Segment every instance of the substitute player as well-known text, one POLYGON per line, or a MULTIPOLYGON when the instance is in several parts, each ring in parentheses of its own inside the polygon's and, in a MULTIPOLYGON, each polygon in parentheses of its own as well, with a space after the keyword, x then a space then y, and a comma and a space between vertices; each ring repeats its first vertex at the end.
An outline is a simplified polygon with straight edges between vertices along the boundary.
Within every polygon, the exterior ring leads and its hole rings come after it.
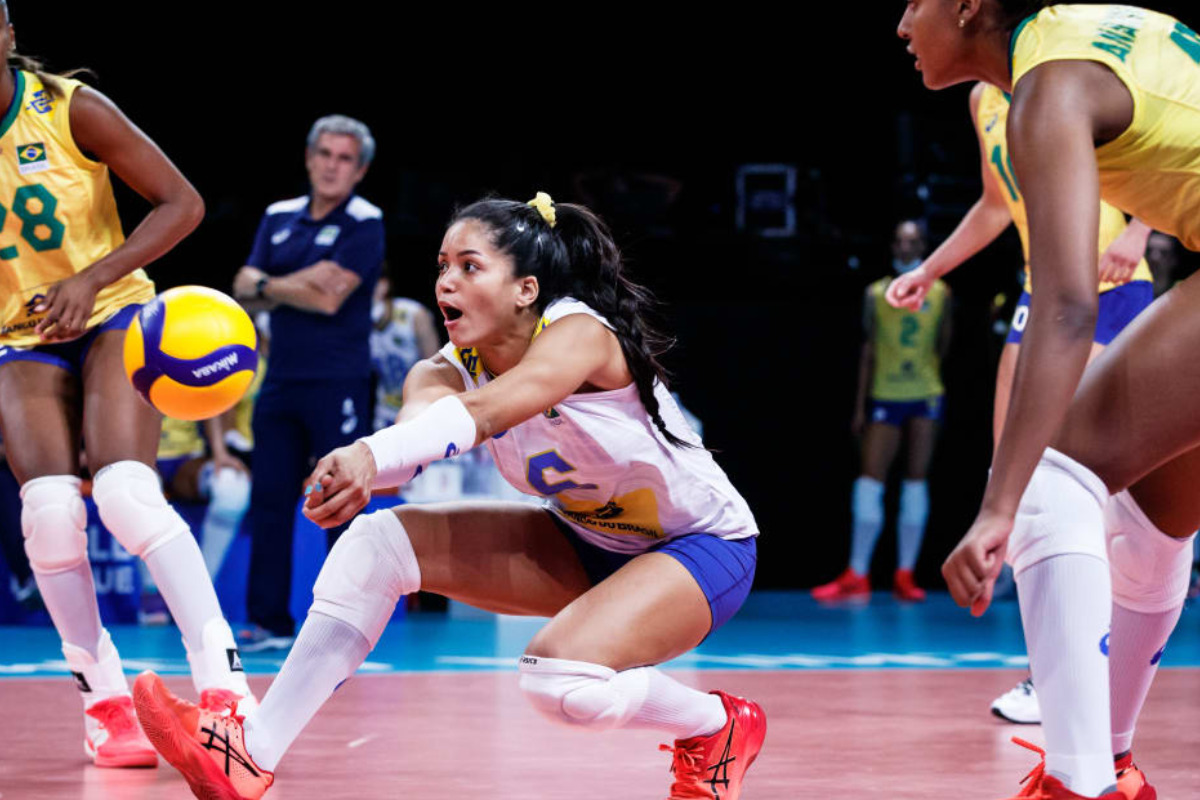
MULTIPOLYGON (((924 601, 926 592, 915 584, 914 573, 929 513, 928 471, 943 410, 944 389, 940 374, 940 362, 950 342, 949 288, 941 281, 932 282, 921 301, 910 310, 893 308, 884 298, 894 280, 891 276, 877 280, 867 288, 864 305, 864 343, 861 355, 853 430, 862 437, 861 474, 855 482, 852 495, 852 538, 850 564, 835 581, 813 589, 813 597, 824 602, 870 597, 869 567, 876 542, 884 526, 884 495, 887 475, 903 441, 907 438, 907 462, 901 490, 897 525, 898 559, 892 591, 899 600, 924 601)), ((893 235, 893 269, 901 276, 918 267, 926 251, 921 227, 912 220, 899 223, 893 235)))
POLYGON ((249 695, 229 626, 225 622, 198 547, 186 524, 165 501, 154 465, 162 417, 139 398, 126 379, 122 363, 124 330, 142 303, 154 297, 154 287, 141 268, 168 251, 201 221, 204 205, 195 190, 157 146, 101 94, 72 79, 45 73, 36 62, 17 54, 6 2, 0 0, 0 53, 7 59, 0 77, 0 286, 0 422, 9 462, 21 485, 23 535, 39 591, 63 642, 64 656, 83 695, 87 752, 98 766, 154 766, 157 757, 137 726, 117 650, 101 624, 87 552, 86 518, 78 474, 80 433, 86 442, 88 463, 94 475, 93 497, 105 526, 127 550, 143 558, 181 629, 196 688, 213 696, 249 695), (110 168, 153 206, 126 242, 123 236, 109 177, 110 168))
MULTIPOLYGON (((899 308, 918 308, 932 284, 995 240, 1011 224, 1016 225, 1025 258, 1024 290, 1017 304, 997 372, 994 411, 994 442, 999 442, 1008 408, 1020 345, 1028 319, 1032 284, 1028 267, 1029 239, 1026 209, 1012 172, 1007 142, 1007 120, 1011 101, 1008 93, 982 81, 973 87, 969 102, 980 150, 983 192, 953 233, 920 267, 894 281, 888 291, 888 301, 899 308)), ((1150 228, 1136 219, 1128 223, 1122 212, 1101 200, 1099 221, 1098 314, 1089 361, 1095 358, 1130 321, 1153 301, 1150 267, 1144 259, 1150 228)), ((1031 724, 1041 721, 1033 680, 1027 678, 991 703, 992 713, 1011 722, 1031 724)))
POLYGON ((1135 721, 1187 592, 1190 538, 1200 522, 1200 378, 1193 359, 1200 342, 1200 279, 1189 278, 1139 316, 1084 373, 1097 317, 1095 282, 1100 197, 1196 250, 1200 245, 1200 36, 1172 17, 1126 5, 1055 5, 1015 0, 909 1, 898 29, 929 87, 940 88, 967 80, 984 80, 1013 94, 1008 136, 1014 172, 1028 209, 1031 271, 1035 290, 1007 416, 980 513, 942 569, 955 600, 982 614, 1004 559, 1012 563, 1047 746, 1045 763, 1034 770, 1022 796, 1148 800, 1157 796, 1128 757, 1135 721))
POLYGON ((765 735, 765 717, 757 704, 718 691, 708 695, 685 686, 652 666, 690 650, 731 617, 749 592, 756 560, 756 525, 750 510, 685 421, 667 390, 657 358, 668 342, 645 318, 652 297, 623 274, 621 257, 605 225, 581 205, 556 205, 541 193, 533 205, 504 200, 483 200, 458 212, 441 245, 437 298, 452 343, 409 374, 400 423, 322 458, 310 479, 306 514, 326 528, 348 520, 366 504, 372 485, 395 485, 409 479, 422 465, 486 443, 506 479, 525 493, 546 497, 546 507, 494 502, 407 506, 358 517, 334 547, 314 587, 314 606, 263 707, 241 724, 235 712, 222 717, 173 698, 151 672, 139 678, 136 690, 139 718, 164 756, 184 773, 197 796, 258 797, 271 785, 276 762, 338 684, 352 674, 378 640, 399 597, 422 588, 498 612, 553 616, 520 658, 520 687, 535 709, 557 722, 599 730, 622 727, 654 728, 675 736, 671 797, 735 800, 765 735), (218 755, 203 729, 215 730, 236 756, 218 755))

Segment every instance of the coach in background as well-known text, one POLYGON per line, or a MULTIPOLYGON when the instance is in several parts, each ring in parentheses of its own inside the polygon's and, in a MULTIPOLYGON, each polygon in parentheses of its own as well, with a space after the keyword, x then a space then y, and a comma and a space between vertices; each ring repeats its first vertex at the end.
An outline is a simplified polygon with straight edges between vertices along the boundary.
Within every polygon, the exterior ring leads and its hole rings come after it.
MULTIPOLYGON (((318 119, 309 132, 305 160, 310 182, 310 194, 270 204, 261 220, 250 256, 234 279, 234 295, 252 309, 270 308, 271 362, 252 418, 256 462, 264 467, 256 472, 251 499, 250 524, 252 543, 247 605, 251 628, 243 633, 242 651, 290 647, 295 623, 288 609, 292 571, 292 542, 295 510, 311 460, 369 433, 371 370, 369 346, 371 297, 384 257, 384 231, 380 209, 354 193, 373 159, 376 144, 366 124, 336 114, 318 119)), ((330 546, 341 530, 330 531, 330 546)))

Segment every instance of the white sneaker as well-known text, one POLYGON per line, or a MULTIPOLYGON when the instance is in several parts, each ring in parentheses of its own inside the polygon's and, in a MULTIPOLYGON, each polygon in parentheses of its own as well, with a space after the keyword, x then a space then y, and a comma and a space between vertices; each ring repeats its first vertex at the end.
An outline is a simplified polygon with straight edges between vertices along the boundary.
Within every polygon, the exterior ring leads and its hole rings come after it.
POLYGON ((1009 722, 1020 724, 1040 724, 1041 720, 1040 709, 1031 677, 1023 680, 1012 689, 994 700, 991 706, 991 712, 996 716, 1009 722))

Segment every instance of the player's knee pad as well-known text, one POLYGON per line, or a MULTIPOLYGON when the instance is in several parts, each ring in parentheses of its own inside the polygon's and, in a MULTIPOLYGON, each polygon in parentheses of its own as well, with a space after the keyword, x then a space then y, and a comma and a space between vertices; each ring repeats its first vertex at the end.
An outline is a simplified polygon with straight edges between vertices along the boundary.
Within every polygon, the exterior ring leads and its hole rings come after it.
POLYGON ((882 525, 884 521, 884 504, 883 499, 885 486, 881 481, 865 476, 860 476, 854 483, 852 494, 852 510, 855 521, 861 523, 874 522, 882 525))
POLYGON ((898 517, 898 522, 902 525, 923 528, 927 521, 930 507, 927 481, 921 480, 907 480, 902 483, 898 517))
POLYGON ((181 535, 190 535, 189 528, 180 515, 166 501, 157 472, 141 462, 128 460, 113 463, 100 470, 95 477, 93 485, 93 497, 102 522, 117 541, 129 552, 144 558, 163 545, 181 535))
POLYGON ((87 556, 86 509, 80 493, 81 480, 76 476, 54 475, 32 479, 21 486, 20 495, 22 501, 21 522, 25 548, 32 570, 41 574, 51 574, 66 571, 85 561, 87 556))
POLYGON ((1191 573, 1192 537, 1181 539, 1171 537, 1161 531, 1149 520, 1128 491, 1122 491, 1113 497, 1104 513, 1114 601, 1126 609, 1145 614, 1159 613, 1179 608, 1186 599, 1191 573))
POLYGON ((403 525, 392 510, 384 510, 356 518, 330 551, 313 588, 314 599, 311 610, 345 622, 359 630, 374 648, 387 624, 400 597, 420 589, 420 569, 416 556, 403 525))
POLYGON ((1108 501, 1107 488, 1101 479, 1083 465, 1048 447, 1040 461, 1022 497, 1008 545, 1007 558, 1016 576, 1035 564, 1054 556, 1069 554, 1090 555, 1107 562, 1104 528, 1104 508, 1108 501))
POLYGON ((622 726, 644 702, 649 679, 644 670, 631 670, 619 673, 605 666, 582 662, 528 655, 520 658, 520 688, 533 707, 545 716, 556 722, 602 730, 622 726))
POLYGON ((250 500, 250 479, 244 472, 231 468, 223 468, 214 473, 209 489, 209 502, 208 513, 223 518, 236 520, 247 510, 250 500))

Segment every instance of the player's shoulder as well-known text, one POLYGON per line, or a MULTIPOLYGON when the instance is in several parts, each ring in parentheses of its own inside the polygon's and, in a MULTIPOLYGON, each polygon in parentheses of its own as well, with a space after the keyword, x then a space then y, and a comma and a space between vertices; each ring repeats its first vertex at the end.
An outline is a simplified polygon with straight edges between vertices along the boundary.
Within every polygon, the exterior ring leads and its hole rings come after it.
POLYGON ((269 216, 288 213, 294 213, 302 210, 307 206, 309 199, 307 195, 278 201, 269 205, 266 210, 266 214, 269 216))
POLYGON ((433 385, 448 385, 462 392, 467 388, 462 374, 464 370, 474 378, 478 376, 478 357, 472 348, 457 348, 451 342, 430 357, 417 362, 409 372, 405 380, 406 386, 418 389, 433 385))
POLYGON ((382 220, 383 214, 381 209, 363 198, 359 196, 355 195, 348 203, 345 210, 347 215, 358 222, 364 222, 370 220, 382 220))

